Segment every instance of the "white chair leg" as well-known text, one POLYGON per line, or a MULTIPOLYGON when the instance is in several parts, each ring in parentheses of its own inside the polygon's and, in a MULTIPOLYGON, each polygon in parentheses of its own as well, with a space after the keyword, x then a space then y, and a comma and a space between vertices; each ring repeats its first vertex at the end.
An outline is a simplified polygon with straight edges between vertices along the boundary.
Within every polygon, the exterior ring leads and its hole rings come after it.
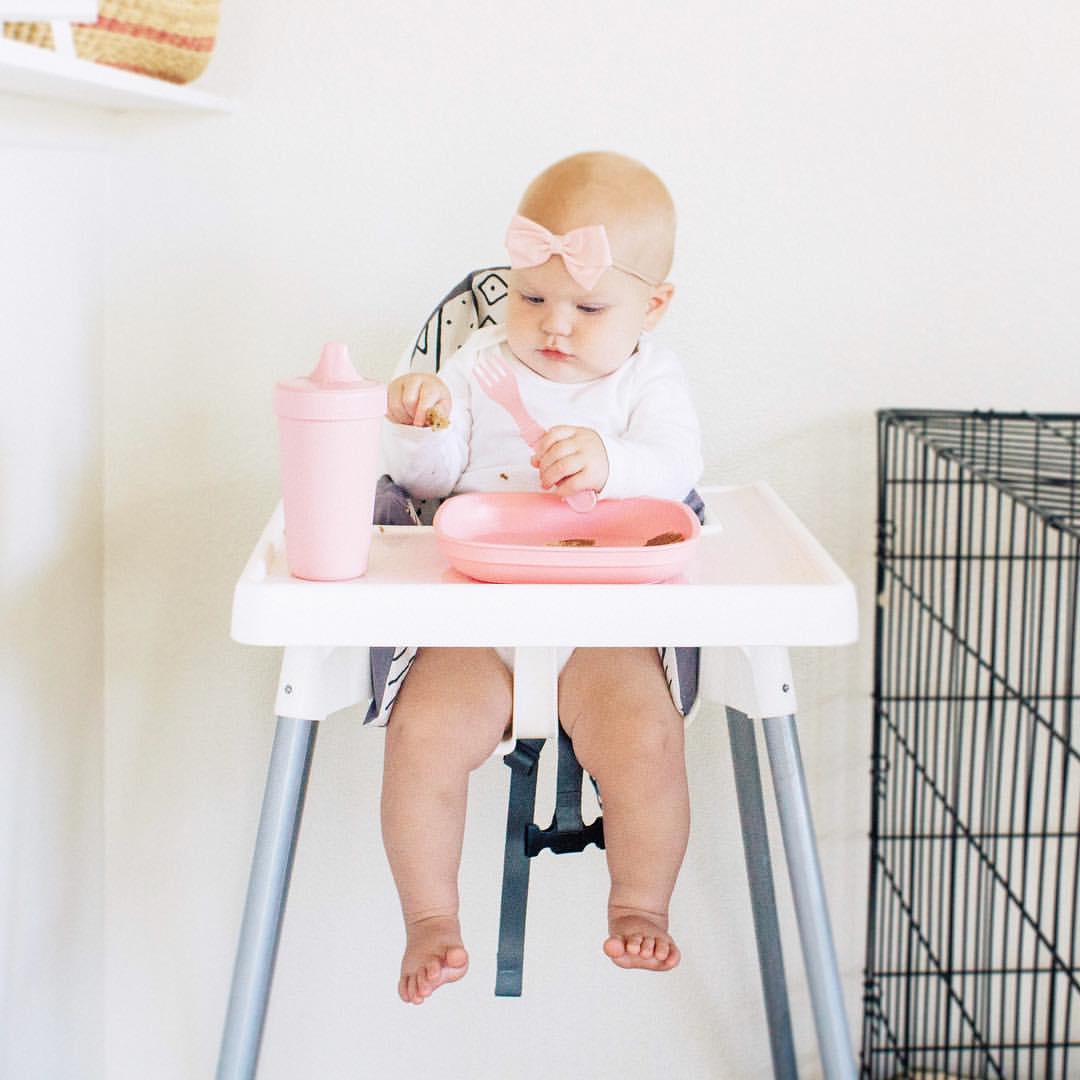
POLYGON ((275 707, 276 716, 322 721, 331 713, 355 704, 368 703, 372 696, 370 665, 370 650, 366 647, 285 647, 279 679, 275 707))
POLYGON ((699 684, 699 696, 756 718, 792 714, 797 711, 797 707, 788 651, 785 647, 755 646, 751 647, 710 647, 701 649, 699 684))

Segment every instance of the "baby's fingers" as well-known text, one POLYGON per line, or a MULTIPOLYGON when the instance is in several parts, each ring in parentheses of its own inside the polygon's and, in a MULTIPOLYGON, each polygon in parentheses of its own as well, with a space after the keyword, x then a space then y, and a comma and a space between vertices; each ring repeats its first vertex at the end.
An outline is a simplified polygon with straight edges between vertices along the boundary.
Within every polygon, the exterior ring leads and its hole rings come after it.
POLYGON ((427 423, 428 413, 435 407, 445 416, 449 415, 451 399, 448 389, 439 377, 428 375, 407 375, 392 381, 388 390, 387 417, 396 423, 423 427, 427 423))
POLYGON ((448 416, 450 409, 450 399, 444 385, 432 381, 421 384, 412 421, 415 426, 423 426, 427 424, 429 413, 434 409, 444 416, 448 416))
MULTIPOLYGON (((575 477, 582 472, 585 466, 585 458, 578 452, 569 452, 558 456, 558 458, 541 464, 540 469, 540 479, 542 487, 546 489, 559 486, 575 477)), ((577 486, 571 483, 567 491, 575 490, 577 486)))
POLYGON ((413 422, 416 400, 419 390, 418 381, 411 377, 400 377, 391 381, 388 387, 387 400, 387 416, 392 422, 400 424, 409 424, 413 422))
POLYGON ((423 424, 423 414, 420 410, 419 405, 424 385, 422 381, 409 379, 405 382, 402 394, 402 409, 405 417, 402 422, 417 425, 423 424))
POLYGON ((544 459, 552 449, 572 438, 576 435, 579 429, 575 427, 566 425, 557 425, 547 430, 534 446, 534 458, 539 461, 544 459))

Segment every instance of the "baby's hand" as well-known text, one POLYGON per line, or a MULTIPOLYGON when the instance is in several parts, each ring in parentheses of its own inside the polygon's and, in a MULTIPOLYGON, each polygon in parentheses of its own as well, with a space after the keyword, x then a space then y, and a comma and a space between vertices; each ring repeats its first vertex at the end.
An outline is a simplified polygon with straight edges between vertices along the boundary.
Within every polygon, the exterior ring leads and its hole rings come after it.
POLYGON ((433 409, 444 416, 450 415, 451 397, 448 386, 437 376, 430 373, 410 373, 393 379, 387 387, 387 416, 392 422, 422 427, 430 423, 429 414, 433 409))
POLYGON ((608 480, 609 465, 602 439, 596 431, 588 428, 559 425, 548 430, 535 446, 532 461, 533 466, 539 469, 541 485, 545 490, 554 487, 563 496, 584 490, 601 490, 608 480))

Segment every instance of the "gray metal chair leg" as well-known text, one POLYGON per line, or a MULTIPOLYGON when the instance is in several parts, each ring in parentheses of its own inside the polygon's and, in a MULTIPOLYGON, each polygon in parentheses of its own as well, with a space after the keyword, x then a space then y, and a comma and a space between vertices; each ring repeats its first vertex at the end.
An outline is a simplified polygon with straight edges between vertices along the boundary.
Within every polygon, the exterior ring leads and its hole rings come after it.
POLYGON ((824 1073, 827 1080, 852 1080, 856 1075, 853 1047, 850 1037, 809 804, 794 715, 765 718, 763 723, 774 788, 824 1073))
POLYGON ((743 713, 728 707, 727 715, 744 849, 774 1075, 779 1080, 794 1080, 798 1077, 777 912, 765 813, 753 720, 743 713))
POLYGON ((225 1025, 218 1062, 217 1080, 249 1080, 255 1075, 279 939, 315 739, 317 721, 278 717, 250 876, 225 1025))

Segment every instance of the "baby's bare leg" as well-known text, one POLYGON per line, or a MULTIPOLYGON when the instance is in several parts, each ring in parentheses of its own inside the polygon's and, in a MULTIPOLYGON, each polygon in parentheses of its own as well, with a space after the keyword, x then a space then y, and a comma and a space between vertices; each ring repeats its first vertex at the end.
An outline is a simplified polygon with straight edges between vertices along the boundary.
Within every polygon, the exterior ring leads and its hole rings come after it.
POLYGON ((668 971, 679 962, 680 954, 668 932, 668 905, 687 845, 689 826, 689 802, 683 746, 684 719, 673 705, 657 650, 643 649, 577 649, 561 675, 559 693, 560 716, 583 767, 597 779, 603 801, 604 832, 611 887, 608 912, 609 934, 603 950, 619 966, 668 971))
POLYGON ((398 991, 403 1001, 420 1004, 440 985, 462 977, 469 961, 460 936, 457 881, 464 827, 469 773, 489 758, 510 721, 512 697, 510 674, 492 649, 421 648, 394 705, 386 737, 381 813, 384 844, 401 903, 407 938, 398 991))

